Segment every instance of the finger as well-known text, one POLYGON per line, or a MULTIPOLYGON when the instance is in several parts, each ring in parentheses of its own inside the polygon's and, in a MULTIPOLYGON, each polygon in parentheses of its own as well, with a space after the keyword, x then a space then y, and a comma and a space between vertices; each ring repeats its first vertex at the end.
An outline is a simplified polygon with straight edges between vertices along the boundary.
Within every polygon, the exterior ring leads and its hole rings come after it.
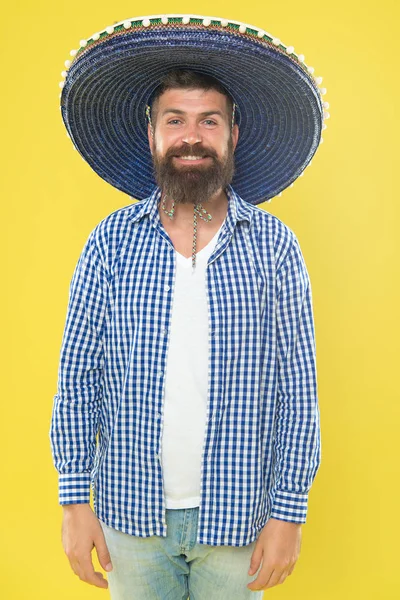
POLYGON ((263 554, 263 549, 261 545, 262 544, 256 544, 256 545, 251 558, 249 572, 248 570, 248 575, 254 575, 259 568, 261 563, 261 561, 263 554))
POLYGON ((272 574, 270 579, 264 589, 273 588, 271 587, 277 586, 279 582, 283 572, 279 569, 275 569, 272 574))
POLYGON ((80 564, 80 563, 76 560, 71 563, 71 565, 73 570, 77 577, 82 581, 86 583, 91 583, 87 581, 87 580, 83 570, 80 564))
POLYGON ((80 578, 82 577, 82 571, 81 564, 79 558, 76 554, 71 553, 70 551, 67 555, 72 571, 73 570, 74 574, 80 578))
POLYGON ((112 566, 111 557, 107 547, 104 535, 101 529, 94 542, 99 562, 103 569, 107 571, 111 571, 113 567, 112 566))
POLYGON ((258 591, 264 588, 268 583, 273 575, 274 570, 270 568, 266 568, 263 566, 257 577, 254 581, 247 585, 248 588, 254 591, 258 591))
POLYGON ((95 571, 95 576, 99 579, 97 580, 101 580, 106 584, 98 587, 104 587, 105 590, 108 586, 108 582, 107 580, 101 572, 99 572, 95 571))
POLYGON ((283 583, 288 575, 288 570, 284 570, 281 575, 277 583, 277 585, 279 585, 283 583))
POLYGON ((87 583, 88 583, 97 587, 106 588, 108 584, 107 580, 103 577, 102 573, 96 572, 95 571, 90 557, 84 559, 84 561, 80 562, 81 575, 80 578, 87 583))
POLYGON ((102 573, 98 572, 95 572, 93 569, 93 572, 89 573, 83 573, 83 575, 79 578, 84 582, 97 587, 105 589, 108 587, 108 582, 104 577, 102 573))
POLYGON ((81 570, 79 566, 79 563, 75 560, 70 559, 70 564, 71 568, 75 574, 75 576, 76 574, 79 578, 81 574, 81 570))

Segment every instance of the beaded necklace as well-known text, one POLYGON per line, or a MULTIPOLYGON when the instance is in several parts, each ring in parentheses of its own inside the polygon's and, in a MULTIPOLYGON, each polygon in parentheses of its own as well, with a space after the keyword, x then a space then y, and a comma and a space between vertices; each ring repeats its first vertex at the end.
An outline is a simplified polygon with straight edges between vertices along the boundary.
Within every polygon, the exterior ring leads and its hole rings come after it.
MULTIPOLYGON (((212 216, 202 207, 201 203, 197 203, 194 207, 194 232, 192 248, 192 273, 194 272, 196 264, 196 255, 197 233, 197 218, 198 216, 205 221, 208 222, 212 219, 212 216), (206 217, 203 216, 205 213, 206 217)), ((166 196, 163 196, 162 203, 162 208, 167 215, 172 219, 174 215, 175 207, 175 200, 173 200, 171 209, 169 212, 166 208, 166 196)))

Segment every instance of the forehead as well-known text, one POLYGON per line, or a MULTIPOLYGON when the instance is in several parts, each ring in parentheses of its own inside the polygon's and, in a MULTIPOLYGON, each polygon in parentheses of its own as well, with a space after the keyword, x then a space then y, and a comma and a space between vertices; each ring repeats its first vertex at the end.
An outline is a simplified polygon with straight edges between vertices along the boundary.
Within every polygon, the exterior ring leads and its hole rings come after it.
POLYGON ((213 89, 208 90, 200 89, 167 89, 159 98, 159 112, 162 113, 170 109, 178 109, 187 112, 202 112, 214 109, 227 113, 227 99, 225 95, 213 89))

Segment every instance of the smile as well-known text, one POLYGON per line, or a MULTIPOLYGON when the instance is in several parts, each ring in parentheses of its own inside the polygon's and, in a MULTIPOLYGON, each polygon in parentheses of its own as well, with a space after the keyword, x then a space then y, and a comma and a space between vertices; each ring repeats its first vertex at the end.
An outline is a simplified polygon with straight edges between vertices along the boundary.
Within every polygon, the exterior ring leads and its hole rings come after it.
POLYGON ((205 157, 187 156, 183 156, 181 157, 175 157, 177 160, 182 161, 190 162, 195 163, 199 163, 205 160, 210 157, 205 157))

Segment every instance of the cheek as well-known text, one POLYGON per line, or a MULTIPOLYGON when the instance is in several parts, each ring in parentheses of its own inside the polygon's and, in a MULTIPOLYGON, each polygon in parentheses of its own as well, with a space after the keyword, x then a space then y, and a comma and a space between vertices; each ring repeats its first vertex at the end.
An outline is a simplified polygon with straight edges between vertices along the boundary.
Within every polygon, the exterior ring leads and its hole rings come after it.
POLYGON ((164 155, 169 148, 174 147, 181 147, 181 141, 179 137, 176 133, 172 132, 170 133, 163 133, 162 136, 156 133, 154 141, 154 146, 157 151, 160 155, 164 155))
POLYGON ((219 157, 221 158, 226 156, 228 152, 228 140, 223 140, 225 141, 217 140, 219 141, 214 144, 214 147, 217 152, 219 157))
POLYGON ((161 141, 159 137, 156 132, 153 138, 153 151, 159 153, 160 153, 162 146, 162 139, 161 141))
POLYGON ((229 137, 223 136, 219 133, 210 132, 208 135, 203 137, 204 144, 213 147, 220 157, 227 153, 229 137))

